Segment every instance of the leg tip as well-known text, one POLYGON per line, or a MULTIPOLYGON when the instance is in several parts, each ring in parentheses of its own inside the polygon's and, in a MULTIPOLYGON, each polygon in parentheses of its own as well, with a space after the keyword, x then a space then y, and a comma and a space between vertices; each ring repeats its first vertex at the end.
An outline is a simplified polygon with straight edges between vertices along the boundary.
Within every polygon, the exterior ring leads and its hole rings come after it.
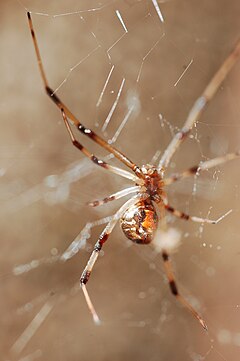
POLYGON ((199 321, 202 326, 206 332, 208 332, 208 328, 204 320, 203 322, 203 319, 199 319, 199 321))
POLYGON ((94 322, 96 326, 101 326, 102 323, 97 314, 94 314, 93 317, 94 322))

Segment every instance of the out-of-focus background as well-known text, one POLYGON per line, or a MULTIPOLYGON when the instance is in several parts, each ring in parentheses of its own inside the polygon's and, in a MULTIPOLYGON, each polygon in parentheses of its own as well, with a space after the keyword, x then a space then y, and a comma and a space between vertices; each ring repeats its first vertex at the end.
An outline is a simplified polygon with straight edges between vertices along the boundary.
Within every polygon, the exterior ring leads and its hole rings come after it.
MULTIPOLYGON (((118 360, 176 360, 212 360, 239 360, 240 340, 239 316, 240 288, 239 202, 240 162, 236 160, 169 187, 169 198, 173 206, 195 215, 217 218, 232 208, 232 213, 218 225, 202 225, 168 218, 170 226, 182 232, 182 244, 172 256, 177 282, 183 294, 201 314, 208 324, 209 333, 205 333, 193 317, 177 303, 170 293, 162 267, 161 257, 150 248, 129 244, 117 225, 94 269, 88 288, 103 323, 98 327, 94 325, 79 287, 78 280, 103 225, 93 228, 86 245, 70 260, 61 263, 57 260, 88 222, 92 222, 113 214, 123 202, 123 200, 95 209, 87 207, 85 202, 102 197, 129 186, 130 182, 96 167, 71 145, 58 109, 44 93, 26 17, 26 8, 31 12, 49 84, 80 119, 106 139, 115 141, 116 146, 139 165, 149 162, 163 151, 176 131, 181 127, 193 103, 233 47, 239 35, 240 0, 183 0, 161 1, 139 0, 113 1, 12 1, 0 2, 1 30, 0 45, 1 97, 0 166, 1 226, 0 277, 0 347, 2 360, 69 360, 97 361, 118 360)), ((202 161, 239 149, 240 125, 239 121, 240 67, 238 62, 188 139, 174 157, 168 172, 186 169, 202 161)), ((107 157, 106 152, 81 135, 76 134, 85 145, 100 157, 107 157)), ((110 163, 120 165, 116 160, 110 159, 110 163)))

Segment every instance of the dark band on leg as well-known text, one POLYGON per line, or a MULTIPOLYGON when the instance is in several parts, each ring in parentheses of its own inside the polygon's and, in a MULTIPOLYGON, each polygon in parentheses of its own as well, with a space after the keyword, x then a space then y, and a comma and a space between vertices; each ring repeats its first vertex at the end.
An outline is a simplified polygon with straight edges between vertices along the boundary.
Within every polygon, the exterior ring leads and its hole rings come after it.
POLYGON ((54 102, 56 105, 60 106, 62 103, 60 99, 49 86, 45 86, 47 87, 45 88, 48 95, 54 102))
POLYGON ((88 282, 91 272, 87 270, 84 270, 81 276, 80 280, 80 284, 86 284, 88 282))
POLYGON ((169 260, 169 256, 168 255, 164 250, 162 254, 163 260, 165 262, 167 262, 169 260))
POLYGON ((171 280, 169 283, 170 288, 172 293, 176 296, 178 295, 178 290, 176 284, 174 280, 171 280))

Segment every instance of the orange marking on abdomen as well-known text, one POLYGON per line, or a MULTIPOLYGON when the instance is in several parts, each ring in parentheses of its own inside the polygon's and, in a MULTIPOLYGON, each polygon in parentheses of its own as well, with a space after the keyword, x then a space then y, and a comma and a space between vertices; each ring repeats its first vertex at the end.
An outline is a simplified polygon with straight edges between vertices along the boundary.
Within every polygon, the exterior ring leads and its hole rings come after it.
POLYGON ((156 229, 157 227, 156 222, 154 216, 155 218, 155 216, 154 212, 147 210, 145 210, 145 214, 146 216, 143 222, 142 221, 142 226, 147 229, 156 229))

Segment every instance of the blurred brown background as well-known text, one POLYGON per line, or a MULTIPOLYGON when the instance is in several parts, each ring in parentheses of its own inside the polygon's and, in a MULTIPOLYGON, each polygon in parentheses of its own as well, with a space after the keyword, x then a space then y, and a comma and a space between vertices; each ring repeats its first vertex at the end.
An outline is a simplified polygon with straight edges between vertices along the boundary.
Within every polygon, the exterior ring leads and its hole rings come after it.
MULTIPOLYGON (((55 89, 66 79, 57 93, 84 123, 108 139, 112 138, 134 101, 136 106, 116 142, 117 147, 140 165, 149 162, 157 151, 163 151, 174 133, 182 125, 192 104, 233 47, 239 35, 240 0, 173 0, 159 3, 165 22, 161 22, 151 1, 66 1, 12 1, 0 1, 1 31, 0 43, 1 95, 0 169, 1 185, 0 320, 0 347, 2 360, 105 360, 172 361, 185 360, 238 360, 240 343, 239 314, 240 287, 239 274, 239 186, 240 176, 238 160, 200 175, 197 180, 186 180, 168 190, 171 203, 178 208, 192 214, 216 218, 230 209, 233 213, 216 226, 205 225, 202 229, 199 224, 170 219, 171 225, 182 231, 182 245, 173 256, 174 266, 179 286, 184 294, 203 316, 209 327, 209 334, 205 333, 187 311, 178 305, 170 293, 162 267, 161 257, 154 254, 150 248, 130 245, 117 226, 94 269, 88 289, 104 325, 97 327, 93 324, 82 294, 78 289, 79 277, 88 259, 90 250, 103 226, 94 229, 87 247, 66 263, 53 262, 53 256, 62 253, 87 223, 113 214, 124 201, 114 202, 98 209, 90 209, 85 203, 124 188, 130 183, 119 177, 95 168, 71 145, 58 110, 44 93, 29 31, 24 6, 31 11, 49 84, 55 89), (48 306, 53 308, 26 346, 11 348, 39 311, 43 312, 48 306), (124 77, 123 89, 106 134, 102 134, 101 128, 115 100, 124 77), (31 270, 20 275, 14 274, 14 267, 26 263, 31 270), (113 64, 114 69, 99 106, 96 105, 113 64), (125 31, 117 15, 118 9, 129 32, 125 31), (187 71, 177 84, 179 77, 189 64, 187 71)), ((207 159, 239 149, 239 79, 239 62, 230 74, 192 134, 173 159, 172 170, 181 170, 207 159)), ((103 150, 78 134, 81 141, 100 157, 107 156, 103 150)))

